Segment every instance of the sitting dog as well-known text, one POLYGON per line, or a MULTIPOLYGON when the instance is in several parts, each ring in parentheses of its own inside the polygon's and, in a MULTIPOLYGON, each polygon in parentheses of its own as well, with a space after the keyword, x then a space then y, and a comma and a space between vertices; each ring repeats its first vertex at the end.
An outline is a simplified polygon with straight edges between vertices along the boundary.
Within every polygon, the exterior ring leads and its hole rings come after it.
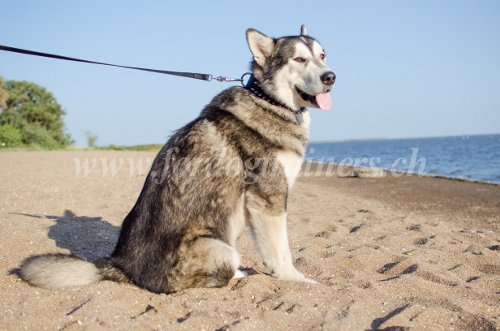
POLYGON ((129 282, 156 293, 169 293, 192 287, 223 287, 234 277, 243 277, 236 245, 239 235, 248 227, 268 273, 279 279, 312 282, 294 267, 287 237, 287 197, 301 168, 308 140, 310 116, 306 108, 313 107, 328 110, 331 106, 330 91, 335 83, 335 75, 327 66, 325 53, 319 42, 308 35, 303 25, 300 35, 272 39, 254 29, 247 29, 246 37, 253 59, 251 66, 252 75, 245 87, 232 87, 223 91, 208 104, 197 118, 177 131, 159 152, 153 163, 137 202, 124 220, 119 239, 111 257, 91 262, 72 255, 48 254, 31 257, 22 264, 20 274, 23 279, 33 285, 48 288, 86 285, 101 280, 129 282))

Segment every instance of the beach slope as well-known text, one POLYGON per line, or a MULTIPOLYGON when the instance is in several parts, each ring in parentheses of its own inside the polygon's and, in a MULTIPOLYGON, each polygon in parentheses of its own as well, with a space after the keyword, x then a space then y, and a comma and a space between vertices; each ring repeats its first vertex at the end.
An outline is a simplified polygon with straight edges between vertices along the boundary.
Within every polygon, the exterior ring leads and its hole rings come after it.
POLYGON ((279 281, 263 274, 264 269, 248 236, 244 235, 238 243, 243 265, 254 274, 219 289, 192 289, 169 295, 157 295, 130 285, 106 281, 79 288, 48 290, 33 287, 20 280, 17 275, 19 264, 30 255, 50 252, 73 253, 92 260, 111 253, 123 219, 137 199, 154 153, 124 151, 63 151, 59 152, 0 152, 0 291, 0 328, 4 330, 79 329, 203 330, 251 329, 296 330, 433 329, 493 330, 500 325, 500 186, 445 179, 410 176, 371 178, 342 177, 314 171, 306 173, 298 179, 289 199, 289 237, 295 264, 309 277, 318 281, 317 285, 279 281))

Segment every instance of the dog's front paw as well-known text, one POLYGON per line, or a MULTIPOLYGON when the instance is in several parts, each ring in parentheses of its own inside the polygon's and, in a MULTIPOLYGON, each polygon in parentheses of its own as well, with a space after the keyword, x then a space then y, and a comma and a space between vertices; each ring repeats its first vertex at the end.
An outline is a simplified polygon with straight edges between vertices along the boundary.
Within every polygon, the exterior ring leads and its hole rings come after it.
POLYGON ((238 270, 237 268, 233 277, 233 279, 237 279, 246 277, 247 275, 248 277, 248 273, 244 271, 243 271, 238 268, 238 270))
POLYGON ((299 281, 312 284, 317 284, 317 282, 311 279, 307 278, 300 272, 294 268, 290 268, 290 269, 275 274, 275 277, 281 280, 292 281, 299 281))
POLYGON ((302 281, 306 283, 313 284, 319 284, 319 282, 309 278, 304 277, 304 279, 302 281))

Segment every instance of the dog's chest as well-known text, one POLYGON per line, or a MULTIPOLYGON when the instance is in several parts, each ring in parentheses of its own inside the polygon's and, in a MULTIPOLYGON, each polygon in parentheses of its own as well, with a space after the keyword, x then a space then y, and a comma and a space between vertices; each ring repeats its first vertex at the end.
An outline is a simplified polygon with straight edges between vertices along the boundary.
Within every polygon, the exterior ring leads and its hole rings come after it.
MULTIPOLYGON (((276 158, 282 167, 289 189, 292 187, 301 170, 302 165, 304 157, 297 154, 297 153, 289 151, 281 151, 276 154, 276 158)), ((302 127, 307 137, 309 133, 310 120, 310 116, 308 112, 299 114, 301 119, 297 118, 299 125, 302 127)))
POLYGON ((276 154, 276 158, 282 167, 289 189, 292 187, 296 179, 300 172, 303 160, 303 157, 300 156, 293 152, 287 151, 281 151, 276 154))

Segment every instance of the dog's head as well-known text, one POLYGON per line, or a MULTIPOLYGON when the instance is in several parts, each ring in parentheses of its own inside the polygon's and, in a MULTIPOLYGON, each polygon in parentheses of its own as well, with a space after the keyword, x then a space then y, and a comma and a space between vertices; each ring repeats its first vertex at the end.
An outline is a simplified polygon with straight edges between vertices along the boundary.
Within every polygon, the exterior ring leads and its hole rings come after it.
POLYGON ((305 26, 303 25, 299 36, 292 36, 273 39, 254 29, 248 29, 245 34, 250 49, 253 55, 252 72, 255 77, 260 83, 264 91, 292 109, 298 109, 302 107, 314 107, 328 110, 331 106, 330 92, 334 85, 336 75, 328 68, 326 54, 319 42, 308 35, 305 26))

